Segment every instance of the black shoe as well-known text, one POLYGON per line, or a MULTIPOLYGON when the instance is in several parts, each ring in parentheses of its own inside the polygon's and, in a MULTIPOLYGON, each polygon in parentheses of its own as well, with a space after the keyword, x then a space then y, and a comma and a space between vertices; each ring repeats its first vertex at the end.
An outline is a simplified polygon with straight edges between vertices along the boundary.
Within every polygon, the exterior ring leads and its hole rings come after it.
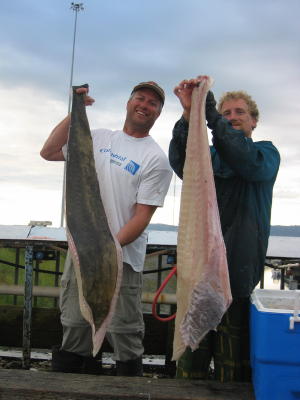
POLYGON ((56 372, 75 373, 81 373, 84 361, 84 357, 75 353, 70 352, 62 350, 58 347, 53 347, 52 352, 52 361, 51 365, 52 367, 52 371, 56 372))
POLYGON ((142 357, 133 360, 123 361, 116 361, 116 375, 119 376, 143 376, 143 370, 142 357))
POLYGON ((93 357, 84 357, 83 362, 82 368, 81 372, 84 374, 89 374, 98 375, 102 374, 102 361, 100 360, 98 360, 93 357))

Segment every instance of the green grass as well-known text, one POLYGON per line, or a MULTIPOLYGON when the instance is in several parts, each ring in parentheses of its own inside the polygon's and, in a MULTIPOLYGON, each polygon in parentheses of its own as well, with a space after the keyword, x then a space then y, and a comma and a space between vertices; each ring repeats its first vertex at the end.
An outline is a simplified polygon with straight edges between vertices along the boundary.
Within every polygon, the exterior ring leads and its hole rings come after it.
MULTIPOLYGON (((154 273, 152 274, 145 274, 143 280, 143 291, 145 292, 156 293, 157 289, 158 289, 157 284, 158 273, 154 273)), ((153 256, 153 257, 146 258, 144 267, 144 271, 150 270, 154 270, 158 269, 159 261, 158 257, 153 256)), ((172 294, 176 293, 176 276, 173 276, 164 289, 162 293, 167 293, 172 294)), ((159 310, 163 313, 170 313, 170 305, 161 305, 159 310)), ((172 266, 166 263, 167 256, 162 256, 162 260, 161 267, 163 268, 170 267, 172 266)), ((152 304, 143 304, 143 312, 151 312, 152 304)), ((170 272, 171 271, 162 271, 161 274, 161 284, 170 272)))
MULTIPOLYGON (((0 284, 4 284, 11 285, 15 284, 24 286, 25 270, 20 268, 16 268, 13 266, 6 265, 3 261, 5 261, 23 266, 25 266, 25 249, 7 248, 0 248, 0 284)), ((55 274, 41 273, 33 272, 33 285, 44 286, 49 286, 51 287, 55 286, 55 274)), ((0 295, 0 305, 7 305, 13 304, 17 305, 24 305, 24 296, 4 295, 0 295)), ((56 267, 56 261, 38 261, 34 260, 34 268, 38 268, 41 270, 55 271, 56 267)), ((37 297, 34 300, 34 306, 39 307, 53 307, 56 303, 53 298, 37 297)), ((65 258, 65 252, 59 252, 60 262, 60 272, 62 272, 65 258)))
MULTIPOLYGON (((0 284, 4 284, 11 285, 15 284, 24 286, 25 269, 16 268, 12 266, 5 265, 1 260, 24 266, 25 264, 25 249, 5 248, 0 248, 0 284), (17 251, 19 251, 19 260, 17 260, 17 251)), ((55 275, 39 272, 40 273, 33 272, 33 285, 55 287, 55 275)), ((145 274, 143 280, 143 288, 144 292, 156 293, 158 284, 157 283, 158 273, 152 273, 150 274, 145 274)), ((24 305, 24 296, 4 295, 0 295, 0 305, 24 305)), ((52 298, 38 297, 34 297, 33 306, 38 307, 44 307, 49 308, 57 306, 57 300, 52 298)), ((52 261, 34 261, 34 269, 38 266, 40 270, 55 271, 56 265, 56 261, 50 260, 52 261)), ((145 259, 144 271, 158 269, 159 258, 154 256, 145 259)), ((174 275, 164 290, 164 293, 176 293, 176 278, 174 275)), ((66 254, 63 250, 60 254, 60 271, 62 273, 66 254)), ((161 304, 160 309, 161 312, 169 313, 170 306, 161 304)), ((166 262, 167 256, 162 256, 161 261, 162 259, 161 268, 170 267, 166 262)), ((143 304, 143 312, 151 312, 151 304, 143 304)), ((162 282, 169 273, 169 271, 165 271, 161 273, 161 280, 162 282)), ((57 282, 60 283, 60 275, 57 282)))

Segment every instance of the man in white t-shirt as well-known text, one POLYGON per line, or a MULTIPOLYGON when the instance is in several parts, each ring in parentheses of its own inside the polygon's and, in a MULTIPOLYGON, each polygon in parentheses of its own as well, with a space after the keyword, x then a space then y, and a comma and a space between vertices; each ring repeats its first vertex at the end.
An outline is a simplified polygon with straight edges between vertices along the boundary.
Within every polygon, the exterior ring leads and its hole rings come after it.
MULTIPOLYGON (((123 130, 113 131, 102 129, 92 131, 93 146, 96 170, 101 185, 100 190, 103 203, 106 213, 109 217, 112 230, 122 247, 124 265, 123 278, 116 310, 106 336, 114 350, 117 375, 142 376, 142 363, 144 327, 141 304, 142 284, 142 276, 147 240, 145 229, 157 207, 162 207, 172 176, 172 172, 166 155, 148 133, 161 113, 165 98, 164 91, 153 81, 141 83, 134 87, 127 103, 127 112, 123 130)), ((82 318, 79 307, 76 280, 71 259, 68 254, 61 283, 62 291, 60 302, 63 331, 63 341, 61 347, 53 350, 52 359, 52 367, 53 371, 71 372, 98 373, 91 355, 92 351, 91 332, 90 325, 82 318)), ((61 161, 65 160, 70 120, 70 114, 60 124, 56 126, 45 143, 40 153, 43 158, 50 161, 61 161)), ((85 94, 85 105, 92 105, 94 101, 88 94, 88 89, 81 87, 76 92, 85 94)))

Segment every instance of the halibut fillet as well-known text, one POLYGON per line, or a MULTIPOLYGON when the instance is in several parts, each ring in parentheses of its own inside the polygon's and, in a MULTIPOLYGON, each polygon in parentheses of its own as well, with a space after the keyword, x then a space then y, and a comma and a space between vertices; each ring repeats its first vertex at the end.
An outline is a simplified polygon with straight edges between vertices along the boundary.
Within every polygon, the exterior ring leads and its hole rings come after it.
POLYGON ((186 157, 183 174, 177 250, 177 309, 173 348, 173 360, 178 360, 188 346, 193 351, 197 349, 201 340, 211 329, 216 329, 232 300, 231 295, 226 253, 221 228, 207 134, 205 114, 205 104, 207 92, 212 85, 212 78, 206 77, 192 92, 192 103, 186 151, 186 157))
POLYGON ((93 353, 95 357, 101 346, 108 326, 112 318, 118 296, 122 275, 122 251, 118 241, 111 232, 110 225, 102 203, 99 185, 101 185, 97 178, 94 159, 92 139, 85 108, 83 94, 77 94, 74 86, 73 91, 73 98, 68 146, 66 176, 66 215, 68 244, 74 266, 78 287, 80 308, 82 315, 91 325, 93 342, 93 353))

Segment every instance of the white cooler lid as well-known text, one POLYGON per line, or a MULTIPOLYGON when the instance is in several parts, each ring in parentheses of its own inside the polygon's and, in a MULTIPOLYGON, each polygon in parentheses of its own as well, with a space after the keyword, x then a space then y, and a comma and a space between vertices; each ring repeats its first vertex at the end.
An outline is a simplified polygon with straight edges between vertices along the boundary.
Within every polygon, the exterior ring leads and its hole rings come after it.
POLYGON ((300 306, 300 290, 279 290, 259 289, 255 289, 251 296, 251 302, 255 305, 258 310, 265 312, 280 313, 284 313, 293 314, 296 306, 298 313, 300 312, 299 308, 300 306))

